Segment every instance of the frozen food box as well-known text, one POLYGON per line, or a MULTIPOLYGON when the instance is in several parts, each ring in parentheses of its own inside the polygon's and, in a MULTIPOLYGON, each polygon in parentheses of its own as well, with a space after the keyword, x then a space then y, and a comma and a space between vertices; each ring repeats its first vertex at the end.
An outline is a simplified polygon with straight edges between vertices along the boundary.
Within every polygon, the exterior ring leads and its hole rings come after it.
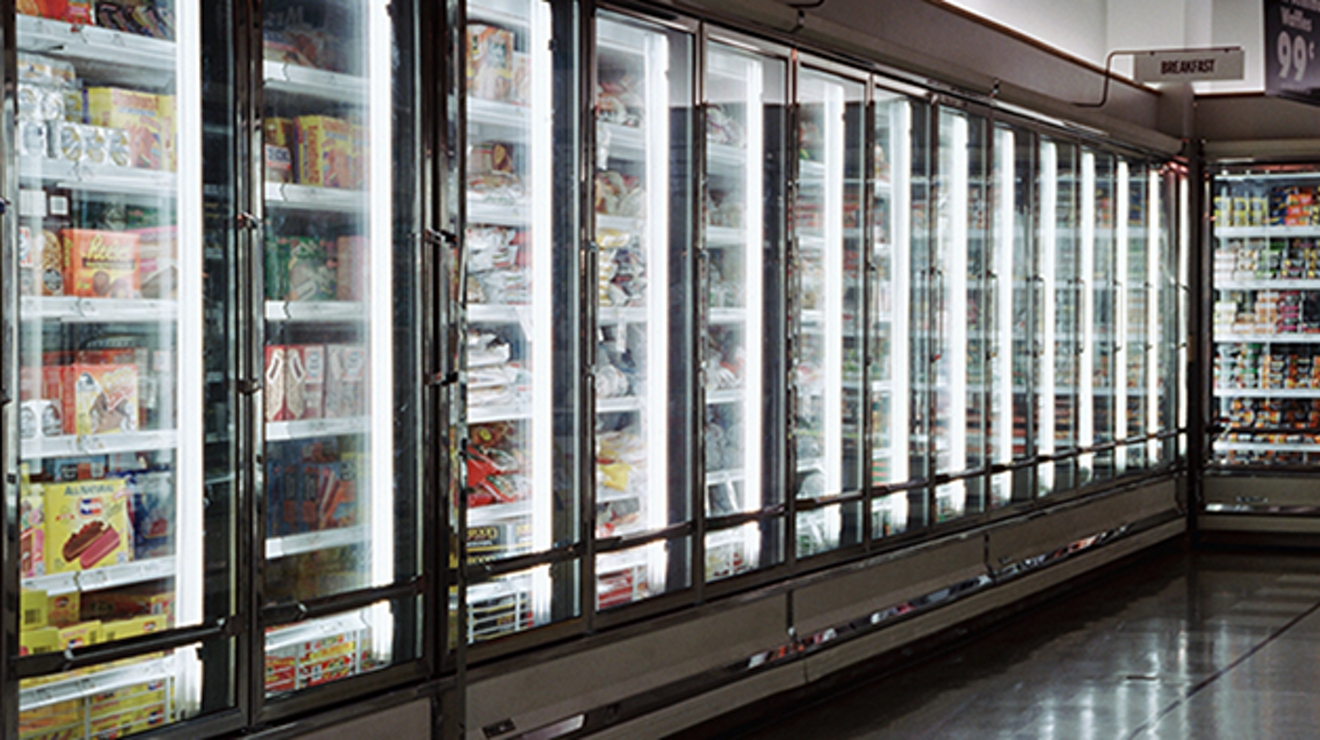
POLYGON ((82 620, 81 613, 81 600, 79 591, 77 591, 49 596, 47 602, 47 617, 50 625, 63 628, 77 624, 82 620))
POLYGON ((41 493, 32 491, 29 487, 20 497, 20 541, 21 577, 28 578, 46 575, 45 549, 46 527, 44 516, 45 500, 41 493))
POLYGON ((20 631, 29 631, 44 628, 49 625, 48 616, 48 601, 47 592, 41 590, 25 589, 21 590, 20 601, 20 610, 21 614, 20 631))
POLYGON ((265 348, 265 372, 264 377, 265 399, 265 421, 281 421, 289 419, 289 412, 285 401, 286 391, 287 353, 284 346, 270 345, 265 348))
POLYGON ((169 171, 177 170, 176 131, 176 107, 175 96, 166 94, 157 95, 157 116, 162 153, 162 168, 169 171))
POLYGON ((79 623, 59 629, 59 650, 83 647, 94 645, 102 641, 101 623, 97 621, 79 623))
POLYGON ((169 166, 169 132, 166 127, 172 126, 173 104, 167 103, 167 117, 162 117, 158 96, 147 92, 108 87, 93 87, 86 91, 86 113, 89 124, 126 130, 128 135, 131 166, 150 169, 163 169, 169 166))
POLYGON ((354 188, 354 162, 357 155, 356 143, 351 124, 344 120, 327 116, 302 116, 297 119, 298 150, 297 155, 298 181, 305 185, 332 188, 354 188))
POLYGON ((478 98, 495 101, 505 101, 510 99, 513 88, 513 67, 512 62, 514 45, 513 34, 506 29, 479 23, 471 23, 467 29, 468 52, 467 57, 467 83, 469 93, 478 98))
POLYGON ((294 345, 286 347, 286 405, 291 419, 306 419, 321 418, 324 414, 324 391, 326 379, 326 358, 324 345, 294 345))
POLYGON ((367 241, 365 237, 357 236, 343 236, 338 238, 336 247, 338 273, 336 283, 336 299, 342 301, 365 301, 367 268, 366 263, 367 241))
POLYGON ((18 0, 16 9, 20 14, 39 16, 81 25, 89 25, 93 23, 92 0, 18 0))
POLYGON ((174 553, 173 542, 175 502, 174 479, 170 471, 136 471, 125 477, 130 493, 134 559, 169 556, 174 553))
POLYGON ((121 478, 108 478, 103 480, 42 485, 47 520, 46 559, 48 573, 80 571, 102 566, 128 562, 132 559, 132 536, 129 512, 129 492, 121 478))
POLYGON ((327 346, 327 377, 325 391, 325 404, 324 415, 328 418, 343 418, 361 415, 364 411, 364 400, 367 359, 365 347, 353 345, 332 344, 327 346))
POLYGON ((174 595, 173 591, 161 591, 153 587, 137 585, 132 587, 102 591, 94 591, 84 594, 82 600, 82 613, 85 618, 105 620, 121 620, 150 615, 165 617, 167 625, 172 619, 174 595))
POLYGON ((281 247, 282 251, 287 249, 288 260, 287 267, 288 282, 287 301, 322 301, 335 299, 337 294, 337 283, 339 271, 336 246, 314 237, 287 237, 281 247))
MULTIPOLYGON (((71 368, 74 377, 73 398, 74 433, 81 435, 101 434, 132 431, 138 428, 138 371, 136 365, 122 364, 99 364, 95 365, 76 365, 71 368)), ((68 403, 66 388, 66 408, 68 403)))
POLYGON ((102 636, 104 641, 117 640, 122 640, 162 631, 167 627, 166 618, 162 615, 146 615, 123 620, 107 621, 102 624, 102 636))
POLYGON ((20 632, 20 645, 19 652, 20 656, 57 652, 61 649, 60 642, 60 629, 53 627, 45 627, 20 632))
POLYGON ((133 232, 138 238, 138 274, 139 292, 143 298, 154 299, 176 298, 179 279, 177 263, 177 227, 172 225, 138 229, 133 232))
POLYGON ((64 229, 60 233, 65 253, 65 288, 68 295, 82 297, 127 299, 140 297, 139 266, 139 234, 135 232, 118 232, 84 229, 64 229))

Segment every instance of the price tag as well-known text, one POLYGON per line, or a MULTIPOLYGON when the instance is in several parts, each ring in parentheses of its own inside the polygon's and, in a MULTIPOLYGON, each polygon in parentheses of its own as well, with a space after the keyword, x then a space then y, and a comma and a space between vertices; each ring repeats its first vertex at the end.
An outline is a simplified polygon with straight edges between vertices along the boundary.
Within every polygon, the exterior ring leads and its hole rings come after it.
POLYGON ((1311 0, 1265 0, 1265 36, 1266 90, 1269 95, 1303 100, 1320 104, 1320 66, 1316 62, 1317 40, 1320 40, 1320 4, 1311 0))

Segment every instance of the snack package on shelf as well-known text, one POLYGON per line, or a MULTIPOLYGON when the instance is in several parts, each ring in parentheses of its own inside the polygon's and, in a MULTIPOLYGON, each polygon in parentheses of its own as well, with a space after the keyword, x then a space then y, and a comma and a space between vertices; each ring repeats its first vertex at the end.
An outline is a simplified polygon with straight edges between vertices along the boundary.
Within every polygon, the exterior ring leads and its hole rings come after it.
POLYGON ((267 422, 288 420, 290 415, 285 402, 287 362, 285 346, 270 345, 265 348, 265 367, 264 376, 265 398, 265 418, 267 422))
POLYGON ((20 499, 20 577, 31 578, 45 575, 47 571, 45 545, 46 539, 45 498, 41 492, 32 490, 29 484, 24 484, 20 499))
POLYGON ((47 525, 45 558, 48 573, 87 570, 99 566, 130 562, 133 554, 133 540, 129 510, 129 492, 122 478, 108 478, 103 480, 42 485, 47 525))
POLYGON ((65 229, 59 233, 64 246, 66 271, 64 286, 67 294, 80 297, 129 299, 140 297, 139 248, 139 234, 132 232, 117 232, 83 229, 65 229))
POLYGON ((467 186, 469 197, 475 196, 499 202, 511 202, 519 200, 524 196, 523 185, 515 162, 514 145, 499 141, 482 141, 469 146, 466 168, 467 186))
POLYGON ((21 592, 20 599, 20 631, 27 631, 45 628, 49 626, 48 599, 47 592, 40 590, 24 588, 21 592))
POLYGON ((75 625, 83 621, 81 613, 81 594, 77 591, 48 597, 46 610, 48 623, 52 626, 63 628, 75 625))
POLYGON ((66 388, 65 418, 73 418, 73 434, 86 435, 136 431, 139 423, 138 369, 136 365, 122 364, 81 364, 68 367, 69 376, 73 379, 71 399, 66 388))
POLYGON ((296 119, 298 182, 304 185, 332 188, 360 188, 362 184, 357 178, 362 172, 358 160, 362 153, 359 148, 359 139, 350 122, 328 116, 301 116, 296 119))
POLYGON ((318 301, 333 300, 337 298, 339 270, 337 244, 314 237, 282 237, 280 251, 287 250, 288 260, 287 264, 288 290, 285 299, 292 301, 318 301))
POLYGON ((86 109, 88 122, 97 126, 121 129, 127 132, 129 161, 131 166, 149 169, 172 169, 170 140, 172 136, 173 116, 173 101, 171 96, 158 96, 148 92, 109 87, 93 87, 86 90, 86 109))
POLYGON ((290 419, 308 419, 321 418, 324 414, 324 394, 326 378, 326 357, 324 345, 290 345, 285 347, 286 359, 286 380, 285 403, 290 419))

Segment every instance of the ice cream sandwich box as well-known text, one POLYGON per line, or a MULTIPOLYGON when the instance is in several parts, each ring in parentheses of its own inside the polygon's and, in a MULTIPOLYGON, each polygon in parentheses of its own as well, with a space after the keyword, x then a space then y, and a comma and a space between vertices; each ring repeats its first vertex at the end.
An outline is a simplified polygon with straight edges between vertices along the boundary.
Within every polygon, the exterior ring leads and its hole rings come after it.
POLYGON ((122 478, 113 477, 97 481, 82 481, 53 484, 34 484, 33 489, 41 488, 44 496, 47 523, 45 559, 48 573, 79 571, 132 561, 133 542, 129 509, 129 492, 122 478))

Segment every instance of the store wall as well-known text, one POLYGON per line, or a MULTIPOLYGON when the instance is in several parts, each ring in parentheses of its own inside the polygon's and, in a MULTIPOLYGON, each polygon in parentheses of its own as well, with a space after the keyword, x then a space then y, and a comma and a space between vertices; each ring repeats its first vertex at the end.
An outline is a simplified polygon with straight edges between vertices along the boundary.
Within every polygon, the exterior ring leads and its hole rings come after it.
POLYGON ((945 0, 950 4, 982 16, 1095 64, 1102 64, 1108 51, 1109 0, 1076 0, 1072 1, 1048 0, 945 0))

